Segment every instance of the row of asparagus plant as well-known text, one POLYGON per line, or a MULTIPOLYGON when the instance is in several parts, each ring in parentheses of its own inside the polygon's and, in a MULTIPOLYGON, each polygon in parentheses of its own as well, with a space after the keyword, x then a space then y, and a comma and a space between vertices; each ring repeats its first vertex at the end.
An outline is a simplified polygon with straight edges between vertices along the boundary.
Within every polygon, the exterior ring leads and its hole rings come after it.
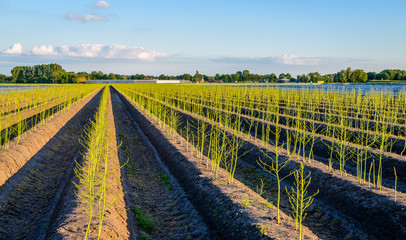
POLYGON ((97 221, 97 239, 100 239, 103 222, 106 210, 113 202, 107 203, 106 199, 109 192, 109 183, 107 182, 108 176, 112 170, 109 164, 109 153, 110 135, 108 109, 108 104, 110 92, 108 87, 103 88, 103 94, 97 111, 95 114, 94 119, 90 121, 85 130, 84 136, 80 143, 87 149, 83 155, 83 162, 77 162, 74 171, 79 181, 74 183, 77 188, 76 194, 81 200, 85 207, 80 210, 88 216, 88 221, 84 239, 90 238, 92 222, 97 221))
POLYGON ((265 90, 257 88, 241 88, 233 89, 224 93, 216 91, 207 93, 208 90, 202 90, 195 94, 196 89, 186 92, 165 92, 178 96, 184 96, 186 93, 192 96, 192 100, 212 102, 212 98, 221 98, 224 104, 231 101, 236 98, 240 100, 244 108, 251 108, 260 109, 265 108, 270 103, 276 100, 281 107, 281 112, 285 109, 292 110, 300 108, 303 113, 307 113, 310 108, 314 108, 317 114, 322 114, 327 106, 333 114, 339 116, 343 115, 357 119, 362 115, 366 115, 370 116, 371 120, 377 120, 379 116, 384 113, 388 116, 391 115, 397 123, 404 124, 405 109, 404 111, 406 96, 402 90, 395 97, 392 93, 372 91, 365 94, 361 91, 355 92, 356 91, 349 92, 343 91, 341 92, 322 90, 305 91, 307 90, 297 91, 275 88, 268 88, 265 90))
MULTIPOLYGON (((361 148, 367 149, 378 149, 382 158, 384 152, 392 151, 394 145, 401 145, 401 154, 405 153, 405 135, 404 133, 405 127, 402 127, 398 134, 401 134, 396 138, 393 137, 394 127, 388 124, 384 119, 388 119, 385 114, 379 116, 381 124, 375 124, 374 127, 361 121, 361 125, 367 129, 366 133, 362 133, 354 132, 353 120, 345 116, 333 117, 329 107, 327 111, 323 127, 311 120, 310 125, 307 120, 303 120, 302 108, 298 108, 295 112, 295 117, 284 116, 284 124, 288 126, 293 122, 296 127, 300 128, 300 132, 310 133, 311 138, 309 141, 311 146, 310 155, 312 155, 313 146, 316 142, 316 138, 317 134, 322 134, 329 138, 333 138, 338 144, 330 144, 330 148, 336 159, 340 164, 340 173, 344 174, 345 163, 348 158, 346 149, 349 142, 355 143, 361 146, 361 148), (363 145, 363 141, 369 142, 363 145)), ((164 90, 160 94, 164 101, 171 102, 167 98, 172 98, 176 105, 183 104, 183 108, 192 108, 200 103, 193 102, 193 96, 189 95, 185 95, 182 97, 175 98, 167 95, 165 99, 164 92, 169 92, 164 90)), ((219 110, 227 109, 230 104, 225 105, 221 100, 221 97, 213 97, 220 91, 213 91, 210 105, 215 107, 219 110)), ((262 119, 271 120, 277 115, 281 117, 280 113, 275 114, 275 108, 280 104, 271 104, 267 105, 267 114, 262 114, 262 119)), ((358 158, 358 173, 365 172, 360 168, 367 163, 362 164, 359 160, 363 158, 358 158)), ((401 96, 390 102, 399 102, 398 99, 404 97, 403 91, 397 95, 401 96)), ((183 89, 178 86, 175 92, 179 95, 183 89)), ((237 114, 241 110, 238 105, 229 109, 236 109, 237 114)), ((316 118, 317 114, 313 111, 310 118, 316 118)), ((144 89, 143 94, 149 94, 149 89, 144 89)), ((247 114, 251 117, 257 117, 252 114, 253 110, 247 114)), ((201 91, 194 91, 198 94, 205 91, 204 89, 201 91)), ((295 137, 295 134, 290 134, 290 136, 295 137)), ((231 92, 228 88, 225 92, 231 92)), ((358 175, 361 182, 361 174, 358 175)), ((373 96, 380 96, 378 93, 373 96)), ((208 108, 211 107, 207 105, 204 107, 208 108)), ((361 97, 358 93, 357 98, 361 97)), ((359 155, 351 153, 351 155, 359 155)), ((399 151, 399 146, 396 147, 399 151)), ((366 175, 364 174, 364 181, 366 175)))
MULTIPOLYGON (((347 139, 352 142, 356 141, 355 136, 360 135, 369 135, 370 138, 380 137, 381 138, 388 138, 395 142, 404 143, 405 132, 406 128, 404 117, 396 116, 396 112, 384 112, 375 117, 371 114, 363 113, 363 110, 358 103, 359 113, 359 118, 347 117, 344 110, 340 111, 341 115, 335 114, 330 106, 323 110, 322 114, 315 103, 306 104, 307 108, 305 111, 301 106, 295 109, 278 106, 277 111, 270 111, 270 107, 275 108, 276 105, 281 105, 280 95, 274 94, 273 101, 267 104, 246 106, 242 106, 244 114, 257 118, 269 119, 278 115, 282 118, 281 121, 283 123, 292 118, 296 120, 304 121, 303 127, 314 133, 322 134, 326 134, 325 127, 338 128, 343 128, 347 131, 355 132, 354 136, 347 139), (402 124, 396 123, 401 121, 402 124)), ((192 96, 188 99, 197 104, 202 104, 209 107, 225 108, 228 105, 233 104, 234 98, 227 102, 223 98, 219 103, 218 98, 205 100, 192 96)), ((166 93, 166 97, 183 100, 177 97, 177 94, 171 93, 166 93)), ((396 149, 398 153, 404 154, 405 146, 396 149)), ((380 148, 379 144, 374 143, 374 148, 380 148)), ((361 94, 357 94, 357 99, 360 99, 361 94)), ((395 105, 391 105, 390 108, 394 109, 395 105)), ((245 101, 241 99, 242 104, 245 101)), ((391 104, 395 104, 394 100, 391 104)))
POLYGON ((48 120, 57 113, 70 108, 72 104, 86 96, 101 86, 97 85, 75 85, 73 86, 38 88, 33 88, 33 89, 21 92, 9 92, 0 96, 1 111, 0 116, 0 148, 7 149, 9 145, 10 140, 14 138, 19 142, 23 133, 28 129, 38 125, 44 125, 47 120, 48 120))
MULTIPOLYGON (((393 127, 388 127, 385 114, 389 111, 380 111, 381 124, 376 124, 373 130, 369 130, 370 126, 366 121, 360 121, 360 124, 365 124, 369 134, 354 134, 352 120, 346 116, 342 115, 335 119, 332 117, 333 113, 327 105, 325 110, 326 114, 325 120, 327 124, 322 128, 313 121, 309 124, 302 120, 302 108, 297 108, 294 113, 295 117, 284 116, 284 122, 285 137, 283 143, 288 152, 301 155, 305 158, 306 148, 310 151, 308 159, 312 162, 314 145, 321 140, 331 150, 328 167, 331 172, 334 160, 338 163, 341 176, 347 173, 345 169, 347 160, 351 159, 356 163, 358 181, 370 185, 371 175, 371 170, 376 168, 377 171, 372 171, 373 179, 373 184, 382 187, 383 160, 392 149, 395 142, 389 136, 393 135, 393 127), (373 155, 370 150, 375 150, 373 155), (351 142, 356 144, 355 148, 351 142)), ((155 86, 144 86, 132 90, 135 97, 142 98, 149 97, 197 114, 203 111, 205 116, 215 113, 213 120, 221 123, 226 126, 237 116, 241 116, 242 106, 246 94, 240 98, 234 97, 231 103, 224 104, 224 95, 233 92, 233 88, 227 88, 227 92, 222 88, 201 87, 197 89, 192 87, 168 86, 161 87, 155 86), (189 92, 192 91, 197 95, 203 92, 210 92, 204 96, 210 96, 210 104, 204 105, 201 99, 197 103, 195 97, 189 92), (173 93, 177 93, 177 98, 173 97, 173 93)), ((254 110, 245 115, 249 125, 247 129, 239 129, 249 134, 253 134, 257 138, 257 131, 261 132, 260 137, 262 141, 269 142, 268 135, 271 125, 275 126, 275 120, 280 118, 279 110, 281 105, 278 98, 287 100, 286 96, 282 97, 282 94, 274 94, 273 99, 267 106, 267 114, 263 114, 260 119, 253 115, 254 110), (260 120, 268 124, 259 124, 260 120)), ((379 101, 378 96, 384 96, 382 92, 378 93, 365 94, 369 100, 376 99, 376 104, 370 106, 375 106, 382 102, 399 103, 399 99, 403 99, 405 95, 402 91, 391 100, 379 101)), ((404 134, 400 136, 403 143, 403 152, 406 147, 404 143, 405 139, 404 134)), ((315 111, 311 111, 311 119, 316 117, 315 111)), ((359 94, 353 94, 358 99, 363 96, 359 94)), ((297 94, 303 98, 303 91, 297 94)), ((264 93, 257 95, 264 96, 269 96, 264 93)), ((399 112, 405 110, 398 107, 399 112)), ((312 106, 310 101, 307 106, 312 106)), ((237 88, 237 92, 242 91, 237 88)), ((264 92, 269 91, 265 88, 264 92)), ((399 105, 404 106, 404 103, 399 105)))
MULTIPOLYGON (((186 140, 186 151, 193 153, 193 149, 188 146, 192 145, 196 151, 196 156, 202 158, 203 154, 207 156, 206 166, 211 168, 217 175, 219 167, 223 167, 228 173, 228 178, 229 184, 233 182, 235 172, 239 155, 239 151, 243 144, 240 136, 242 132, 242 119, 237 117, 233 118, 228 114, 223 111, 208 111, 204 115, 202 105, 189 104, 186 101, 180 104, 182 102, 173 103, 158 92, 156 92, 150 97, 131 91, 139 86, 133 88, 123 85, 118 85, 117 88, 137 104, 140 109, 145 111, 150 116, 156 120, 161 127, 169 126, 169 133, 176 131, 186 140), (193 120, 187 119, 185 125, 177 111, 192 108, 191 113, 197 116, 207 115, 206 120, 198 117, 193 120), (218 122, 222 124, 215 124, 218 122)), ((296 223, 296 227, 299 231, 299 240, 302 236, 302 222, 306 216, 304 212, 311 204, 317 192, 310 195, 306 192, 311 180, 310 173, 305 174, 303 164, 297 171, 285 176, 281 176, 281 170, 289 163, 289 159, 286 161, 280 161, 279 156, 280 146, 277 138, 274 143, 276 148, 268 149, 277 155, 273 157, 264 152, 264 156, 268 157, 267 161, 258 160, 258 164, 267 172, 273 175, 277 180, 278 185, 277 210, 277 221, 280 222, 281 181, 285 178, 293 174, 295 177, 294 187, 290 190, 286 189, 293 209, 293 219, 296 223)), ((280 129, 278 127, 274 134, 279 137, 280 129)), ((266 138, 269 139, 270 128, 268 126, 267 131, 268 134, 266 138)), ((237 100, 234 104, 238 104, 237 100)))

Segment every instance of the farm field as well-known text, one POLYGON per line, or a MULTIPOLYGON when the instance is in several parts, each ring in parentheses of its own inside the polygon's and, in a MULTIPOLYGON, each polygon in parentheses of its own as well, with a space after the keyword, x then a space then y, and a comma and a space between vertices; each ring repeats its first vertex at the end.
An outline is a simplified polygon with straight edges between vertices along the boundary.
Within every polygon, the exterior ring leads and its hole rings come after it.
POLYGON ((127 84, 105 85, 80 85, 29 89, 20 92, 9 91, 0 95, 0 239, 406 239, 406 90, 400 89, 395 93, 386 89, 367 91, 299 88, 171 85, 143 84, 127 84))

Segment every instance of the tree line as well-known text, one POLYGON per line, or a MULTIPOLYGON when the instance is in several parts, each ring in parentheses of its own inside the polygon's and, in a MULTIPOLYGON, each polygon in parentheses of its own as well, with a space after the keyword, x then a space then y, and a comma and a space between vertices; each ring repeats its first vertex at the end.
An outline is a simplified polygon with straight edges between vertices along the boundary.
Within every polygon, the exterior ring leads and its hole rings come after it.
POLYGON ((298 75, 297 80, 301 82, 312 82, 323 81, 327 83, 337 82, 338 83, 361 83, 365 82, 369 80, 389 80, 393 81, 402 80, 406 80, 406 71, 402 70, 392 69, 388 69, 384 70, 379 73, 374 72, 370 72, 366 73, 364 70, 360 69, 352 70, 349 66, 349 68, 340 71, 334 74, 330 74, 322 75, 317 72, 310 73, 306 75, 298 75))
POLYGON ((11 77, 1 76, 0 77, 1 82, 22 83, 78 83, 85 80, 82 76, 73 72, 67 72, 58 64, 44 64, 32 66, 18 66, 14 67, 11 71, 11 77))
POLYGON ((16 66, 11 71, 11 76, 0 74, 0 82, 23 83, 77 83, 84 82, 91 79, 101 80, 105 79, 122 80, 140 80, 144 79, 179 80, 187 80, 193 82, 277 82, 282 79, 293 82, 302 82, 306 83, 323 81, 326 83, 362 83, 371 80, 406 80, 406 71, 395 69, 386 69, 378 73, 374 72, 366 72, 361 69, 352 70, 350 67, 333 74, 327 74, 323 75, 317 72, 312 72, 307 74, 297 75, 295 79, 290 73, 282 73, 278 75, 274 73, 261 75, 261 74, 250 73, 249 70, 238 71, 233 74, 220 74, 218 73, 213 76, 202 74, 196 71, 194 75, 187 73, 175 76, 162 74, 158 76, 140 74, 128 75, 124 75, 111 73, 107 74, 100 71, 92 71, 91 73, 83 72, 74 73, 65 71, 60 65, 54 63, 52 64, 46 64, 31 66, 16 66))

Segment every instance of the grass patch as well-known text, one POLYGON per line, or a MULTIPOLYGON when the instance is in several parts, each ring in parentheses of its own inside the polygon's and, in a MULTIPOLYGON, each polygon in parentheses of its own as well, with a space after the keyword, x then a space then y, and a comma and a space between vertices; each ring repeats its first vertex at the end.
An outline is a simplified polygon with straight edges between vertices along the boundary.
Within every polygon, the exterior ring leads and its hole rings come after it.
POLYGON ((154 240, 154 239, 145 233, 143 232, 141 232, 141 237, 140 235, 141 239, 142 240, 154 240))
POLYGON ((242 204, 245 208, 246 207, 250 205, 255 201, 253 200, 251 200, 247 197, 243 199, 242 204))
POLYGON ((131 209, 136 215, 136 218, 138 226, 145 231, 150 231, 155 229, 157 224, 156 224, 151 215, 141 208, 142 207, 136 206, 135 208, 131 209))
POLYGON ((166 176, 163 172, 159 172, 159 176, 164 184, 167 185, 168 190, 171 190, 173 188, 172 183, 171 185, 169 178, 168 180, 167 174, 166 176))
POLYGON ((135 175, 136 173, 135 167, 131 164, 129 162, 126 166, 126 173, 130 175, 135 175))
POLYGON ((121 131, 120 133, 119 131, 119 137, 121 141, 121 145, 120 146, 124 153, 127 157, 130 155, 130 151, 129 147, 128 140, 121 131))

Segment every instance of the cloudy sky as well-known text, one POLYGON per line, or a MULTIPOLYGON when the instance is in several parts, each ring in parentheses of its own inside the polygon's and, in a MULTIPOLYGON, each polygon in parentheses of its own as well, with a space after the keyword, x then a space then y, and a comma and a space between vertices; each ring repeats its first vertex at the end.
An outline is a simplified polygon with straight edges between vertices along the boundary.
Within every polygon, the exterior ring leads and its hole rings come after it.
POLYGON ((395 68, 406 69, 406 38, 404 10, 406 6, 406 1, 402 0, 232 0, 112 0, 101 1, 81 0, 45 0, 39 1, 17 0, 0 0, 0 73, 10 75, 10 71, 14 66, 57 63, 69 71, 99 71, 126 74, 140 73, 158 75, 162 73, 173 75, 188 73, 194 74, 196 70, 204 74, 231 73, 244 69, 263 74, 288 72, 295 75, 317 71, 324 74, 336 72, 347 67, 366 69, 366 71, 380 71, 386 68, 395 68))

